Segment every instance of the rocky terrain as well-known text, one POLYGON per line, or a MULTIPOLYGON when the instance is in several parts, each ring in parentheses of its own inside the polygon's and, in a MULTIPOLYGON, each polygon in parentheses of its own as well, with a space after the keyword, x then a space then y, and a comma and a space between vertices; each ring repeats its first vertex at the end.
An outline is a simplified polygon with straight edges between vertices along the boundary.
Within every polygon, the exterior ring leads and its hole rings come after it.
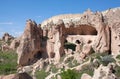
MULTIPOLYGON (((0 79, 120 79, 120 14, 120 8, 113 8, 115 9, 111 9, 101 12, 92 12, 92 11, 88 9, 82 14, 67 14, 55 16, 44 21, 40 24, 36 24, 36 22, 30 19, 26 21, 26 26, 23 34, 19 37, 15 38, 7 33, 6 32, 0 41, 1 51, 1 55, 5 53, 10 51, 15 52, 17 52, 13 54, 17 54, 17 64, 15 70, 13 67, 11 70, 7 67, 4 69, 10 72, 7 75, 7 76, 3 73, 0 77, 0 79), (13 70, 16 72, 11 72, 13 70)), ((0 58, 0 67, 4 66, 1 64, 5 61, 4 57, 0 58)))

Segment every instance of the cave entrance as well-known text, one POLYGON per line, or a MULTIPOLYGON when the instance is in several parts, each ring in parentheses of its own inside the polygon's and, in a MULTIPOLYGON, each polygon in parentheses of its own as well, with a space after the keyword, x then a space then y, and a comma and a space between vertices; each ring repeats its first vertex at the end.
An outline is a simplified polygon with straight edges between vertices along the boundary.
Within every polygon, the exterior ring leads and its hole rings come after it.
POLYGON ((43 52, 39 51, 34 55, 34 59, 35 58, 39 59, 42 58, 42 53, 43 52))
POLYGON ((97 31, 95 27, 88 25, 77 25, 76 27, 66 28, 66 35, 97 35, 98 32, 97 31))
POLYGON ((90 44, 93 44, 95 39, 96 39, 98 32, 95 27, 91 26, 91 25, 78 25, 75 27, 66 28, 66 40, 67 40, 67 42, 70 42, 70 43, 76 44, 76 40, 77 40, 77 43, 81 42, 81 43, 85 43, 88 42, 89 43, 90 42, 90 44), (90 39, 91 41, 89 41, 90 39), (78 42, 78 41, 80 41, 78 42), (89 42, 88 42, 89 41, 89 42))
POLYGON ((54 58, 55 57, 55 53, 53 52, 51 52, 50 55, 51 58, 54 58))

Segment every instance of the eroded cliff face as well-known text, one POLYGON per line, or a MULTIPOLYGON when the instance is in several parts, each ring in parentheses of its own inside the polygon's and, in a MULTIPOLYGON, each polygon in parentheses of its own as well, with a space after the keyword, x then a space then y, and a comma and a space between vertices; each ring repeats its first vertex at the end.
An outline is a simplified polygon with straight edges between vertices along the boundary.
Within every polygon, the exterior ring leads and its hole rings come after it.
POLYGON ((60 59, 61 56, 65 54, 65 47, 64 47, 66 42, 72 43, 76 45, 76 47, 75 51, 79 51, 80 49, 79 50, 80 45, 82 45, 82 49, 80 55, 81 59, 82 58, 86 57, 89 53, 92 48, 95 52, 101 52, 99 53, 108 52, 114 54, 119 54, 119 50, 118 50, 120 46, 119 43, 120 42, 119 35, 120 20, 119 19, 120 17, 119 12, 120 14, 120 9, 116 9, 115 11, 112 9, 105 12, 96 12, 94 13, 89 10, 88 10, 82 14, 72 14, 56 16, 44 21, 38 28, 36 23, 32 21, 31 20, 27 21, 25 30, 20 40, 20 44, 17 50, 18 56, 18 63, 21 65, 25 65, 30 64, 36 60, 42 58, 47 58, 51 59, 49 61, 50 63, 52 58, 53 60, 54 58, 54 62, 58 63, 60 59))
MULTIPOLYGON (((50 18, 47 22, 46 26, 44 22, 41 27, 43 28, 43 30, 44 31, 46 31, 46 32, 43 33, 49 32, 45 35, 49 38, 48 39, 47 43, 48 47, 47 52, 48 50, 48 55, 52 52, 56 53, 55 54, 56 59, 59 59, 62 54, 64 54, 64 47, 65 41, 71 42, 74 43, 78 40, 82 43, 84 43, 83 49, 86 49, 84 48, 88 43, 90 46, 91 47, 97 52, 104 52, 109 51, 110 46, 109 43, 110 40, 109 33, 110 35, 109 31, 109 27, 105 25, 104 21, 103 18, 104 20, 102 13, 99 12, 93 13, 89 10, 87 11, 83 14, 76 18, 76 16, 74 19, 74 16, 69 18, 63 19, 59 20, 61 19, 54 19, 50 21, 50 18), (89 36, 87 35, 91 36, 87 41, 83 41, 89 36), (71 38, 76 36, 77 36, 77 39, 71 38), (69 38, 68 37, 72 39, 70 40, 66 39, 69 38), (94 35, 94 37, 96 38, 92 39, 94 35), (48 29, 46 30, 48 31, 44 30, 44 29, 48 29), (88 42, 91 41, 90 43, 88 42), (79 34, 79 38, 78 36, 79 34), (59 51, 56 51, 57 50, 59 51)), ((85 54, 87 54, 87 52, 85 51, 83 50, 82 53, 86 52, 85 54)))
POLYGON ((120 14, 119 16, 120 12, 120 8, 116 8, 114 9, 110 9, 106 11, 102 14, 104 14, 105 22, 106 20, 106 25, 110 27, 110 28, 111 33, 110 31, 111 35, 110 33, 111 38, 111 42, 110 40, 111 45, 111 49, 110 49, 113 55, 117 55, 120 54, 120 14))
POLYGON ((40 38, 43 36, 41 36, 42 34, 42 30, 36 26, 38 25, 33 21, 29 20, 26 22, 26 26, 25 30, 20 39, 20 44, 18 48, 17 47, 18 59, 18 64, 21 65, 26 65, 30 64, 40 58, 42 58, 42 54, 41 50, 40 46, 41 48, 41 42, 42 42, 40 38))

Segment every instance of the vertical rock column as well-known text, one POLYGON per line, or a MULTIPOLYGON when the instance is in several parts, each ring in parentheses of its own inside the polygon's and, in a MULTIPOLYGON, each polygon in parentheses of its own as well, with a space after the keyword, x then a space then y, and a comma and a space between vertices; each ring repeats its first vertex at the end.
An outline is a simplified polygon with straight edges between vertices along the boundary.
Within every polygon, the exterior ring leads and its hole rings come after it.
POLYGON ((17 47, 18 59, 18 64, 24 66, 22 65, 27 65, 32 63, 36 61, 35 60, 39 57, 42 57, 40 56, 36 56, 38 55, 42 55, 41 51, 40 53, 41 49, 41 45, 40 47, 41 43, 41 33, 42 29, 41 31, 37 26, 37 25, 34 21, 28 20, 26 23, 26 27, 23 34, 22 35, 20 40, 20 44, 18 48, 17 47))
POLYGON ((116 55, 120 54, 120 9, 113 10, 111 9, 109 10, 108 10, 106 14, 103 16, 107 18, 105 19, 107 22, 107 26, 111 27, 110 28, 111 34, 111 43, 110 41, 111 45, 111 51, 112 55, 116 55))

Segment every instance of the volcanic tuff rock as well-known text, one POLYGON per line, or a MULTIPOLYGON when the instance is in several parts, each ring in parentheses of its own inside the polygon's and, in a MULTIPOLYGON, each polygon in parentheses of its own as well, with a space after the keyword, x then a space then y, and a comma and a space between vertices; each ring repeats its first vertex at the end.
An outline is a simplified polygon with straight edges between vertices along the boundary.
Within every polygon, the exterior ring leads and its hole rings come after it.
POLYGON ((15 38, 17 39, 14 39, 11 43, 9 47, 11 47, 9 48, 13 50, 17 49, 18 45, 19 47, 20 42, 20 38, 15 38))
POLYGON ((1 40, 0 41, 0 50, 5 51, 9 51, 10 49, 10 45, 11 43, 14 39, 15 38, 11 35, 7 33, 4 33, 4 34, 1 40))
POLYGON ((84 73, 81 77, 81 79, 92 79, 92 77, 85 73, 85 75, 84 73))
MULTIPOLYGON (((104 52, 109 50, 109 42, 106 42, 110 40, 109 33, 109 27, 108 27, 104 24, 103 19, 102 13, 98 12, 94 13, 89 10, 87 11, 83 14, 76 18, 75 18, 71 16, 72 18, 67 17, 67 15, 65 15, 67 18, 60 20, 58 20, 62 18, 56 19, 54 21, 54 19, 49 22, 49 21, 46 22, 48 22, 45 26, 44 22, 41 26, 43 27, 43 32, 47 30, 44 30, 44 28, 47 29, 48 35, 47 33, 48 40, 47 44, 49 48, 48 49, 48 56, 49 54, 49 53, 54 52, 55 54, 55 58, 59 60, 60 57, 63 53, 64 55, 64 47, 63 49, 65 41, 69 42, 73 42, 74 44, 78 39, 81 43, 83 42, 85 46, 86 43, 87 45, 89 41, 92 41, 89 44, 92 46, 95 51, 104 52), (89 34, 91 37, 95 36, 95 39, 87 39, 89 40, 85 41, 83 40, 86 39, 89 34), (68 36, 69 34, 69 38, 72 38, 74 36, 79 38, 75 39, 77 38, 73 38, 72 40, 67 40, 68 36)), ((90 50, 89 48, 88 50, 90 50)))
MULTIPOLYGON (((111 53, 114 55, 119 54, 120 40, 120 35, 119 31, 120 25, 120 17, 119 12, 120 14, 120 9, 118 8, 116 9, 112 9, 102 12, 94 12, 94 13, 89 10, 86 11, 82 14, 69 14, 56 16, 44 21, 38 28, 36 23, 30 20, 27 21, 25 30, 20 40, 20 44, 17 50, 18 56, 18 63, 21 65, 25 65, 30 64, 34 62, 38 59, 43 58, 49 58, 49 60, 54 59, 55 63, 58 63, 62 55, 63 55, 68 52, 65 52, 66 48, 65 49, 65 44, 69 44, 73 43, 73 44, 77 45, 75 52, 76 51, 79 51, 83 53, 85 57, 90 54, 90 50, 92 49, 96 52, 102 53, 105 52, 109 52, 111 55, 111 53), (81 45, 81 49, 77 48, 78 47, 80 47, 76 42, 80 42, 78 43, 81 45)), ((72 51, 75 53, 74 50, 72 51)), ((67 50, 69 49, 68 47, 67 50)))
POLYGON ((2 40, 6 42, 10 41, 14 39, 15 38, 7 33, 5 33, 2 38, 2 40))
POLYGON ((117 79, 112 70, 110 67, 105 67, 107 66, 99 65, 101 66, 97 69, 95 69, 94 74, 92 79, 117 79))
POLYGON ((35 61, 39 58, 43 56, 40 55, 42 55, 41 48, 40 49, 41 45, 41 39, 39 38, 43 37, 41 35, 42 31, 41 33, 42 30, 41 29, 37 27, 37 25, 34 21, 28 20, 26 24, 26 27, 24 32, 22 36, 21 35, 20 44, 18 48, 17 47, 18 59, 18 63, 21 65, 25 65, 30 64, 30 63, 35 61))
POLYGON ((114 9, 110 9, 105 12, 104 13, 105 21, 107 22, 106 25, 109 26, 111 32, 110 37, 111 35, 111 42, 110 40, 111 45, 111 49, 110 49, 113 55, 117 55, 120 54, 120 14, 119 16, 120 12, 120 8, 116 8, 114 9))

